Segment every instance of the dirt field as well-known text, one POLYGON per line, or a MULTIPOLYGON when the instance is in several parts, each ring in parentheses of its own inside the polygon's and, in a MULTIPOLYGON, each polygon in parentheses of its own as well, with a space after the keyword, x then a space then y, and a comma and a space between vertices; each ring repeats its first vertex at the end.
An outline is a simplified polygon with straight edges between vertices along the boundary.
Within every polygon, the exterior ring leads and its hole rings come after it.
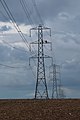
POLYGON ((59 100, 25 100, 27 99, 23 100, 24 99, 20 100, 19 99, 17 100, 0 100, 0 120, 80 120, 80 99, 75 99, 71 100, 73 99, 59 100))

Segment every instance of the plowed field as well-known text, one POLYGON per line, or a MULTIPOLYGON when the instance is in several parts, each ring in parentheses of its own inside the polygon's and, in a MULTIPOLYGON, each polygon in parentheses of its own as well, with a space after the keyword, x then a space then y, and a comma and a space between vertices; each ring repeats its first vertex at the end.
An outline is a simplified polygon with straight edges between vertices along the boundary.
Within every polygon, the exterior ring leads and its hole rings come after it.
POLYGON ((71 99, 55 100, 50 100, 52 99, 46 100, 36 100, 30 99, 32 100, 24 99, 26 100, 22 99, 16 99, 18 100, 11 99, 13 100, 0 100, 0 120, 80 120, 80 99, 71 99))

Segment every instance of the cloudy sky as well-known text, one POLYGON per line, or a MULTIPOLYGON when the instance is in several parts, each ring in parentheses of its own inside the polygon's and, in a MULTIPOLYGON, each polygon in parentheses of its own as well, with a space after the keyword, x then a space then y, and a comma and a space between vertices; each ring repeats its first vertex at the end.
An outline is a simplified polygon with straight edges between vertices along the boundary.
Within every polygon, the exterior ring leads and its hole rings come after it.
MULTIPOLYGON (((80 98, 80 46, 80 0, 13 0, 5 0, 17 24, 23 33, 29 43, 37 40, 37 36, 36 38, 37 33, 35 32, 32 33, 32 38, 29 37, 29 29, 32 27, 38 26, 42 21, 45 27, 50 27, 52 31, 51 39, 46 33, 44 36, 45 39, 47 39, 52 42, 53 46, 52 56, 54 57, 55 56, 56 61, 55 59, 56 64, 60 65, 61 71, 61 79, 64 92, 67 98, 80 98), (24 8, 22 7, 23 1, 25 1, 26 9, 26 13, 24 12, 24 8)), ((29 66, 29 58, 32 54, 31 55, 28 49, 28 48, 22 40, 12 23, 12 21, 7 14, 1 2, 2 0, 0 2, 0 98, 33 98, 34 96, 36 77, 36 66, 33 61, 32 59, 31 62, 32 72, 29 66), (7 66, 2 66, 2 65, 6 65, 7 66)), ((50 50, 49 46, 45 47, 46 50, 47 48, 47 54, 50 54, 50 50)), ((36 46, 32 46, 34 47, 32 49, 36 51, 36 46)), ((49 83, 49 78, 47 75, 47 83, 49 83)))

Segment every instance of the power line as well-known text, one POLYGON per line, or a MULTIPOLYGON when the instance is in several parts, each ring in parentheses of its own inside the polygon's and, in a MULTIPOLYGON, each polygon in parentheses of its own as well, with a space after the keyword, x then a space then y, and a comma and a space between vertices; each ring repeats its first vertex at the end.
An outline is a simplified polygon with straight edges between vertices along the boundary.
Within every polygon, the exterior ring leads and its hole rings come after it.
MULTIPOLYGON (((12 48, 16 49, 17 50, 22 52, 27 53, 27 51, 16 47, 12 45, 8 42, 4 40, 2 40, 3 42, 12 48)), ((6 17, 2 11, 0 11, 0 12, 5 19, 8 20, 7 15, 6 17)), ((4 36, 3 33, 4 34, 2 30, 2 35, 3 36, 4 36)))
POLYGON ((19 27, 16 23, 15 19, 14 18, 7 4, 6 4, 5 0, 3 0, 3 2, 2 1, 0 1, 9 18, 10 18, 11 21, 11 20, 13 25, 13 24, 20 36, 20 35, 23 41, 23 40, 27 47, 29 48, 29 44, 28 43, 22 32, 21 31, 19 27), (4 2, 4 3, 3 3, 4 2))
MULTIPOLYGON (((24 0, 20 0, 20 3, 23 9, 26 16, 26 17, 31 25, 32 27, 33 21, 34 20, 32 20, 30 15, 29 12, 26 1, 24 0)), ((35 48, 34 49, 36 52, 35 48)))
POLYGON ((35 0, 32 0, 32 2, 34 6, 35 9, 40 21, 39 22, 41 23, 38 23, 44 25, 44 24, 40 14, 36 4, 35 0))
POLYGON ((30 24, 31 24, 32 26, 33 22, 29 13, 28 8, 27 10, 27 5, 25 0, 23 1, 24 0, 20 0, 20 3, 25 13, 26 17, 27 17, 30 24))

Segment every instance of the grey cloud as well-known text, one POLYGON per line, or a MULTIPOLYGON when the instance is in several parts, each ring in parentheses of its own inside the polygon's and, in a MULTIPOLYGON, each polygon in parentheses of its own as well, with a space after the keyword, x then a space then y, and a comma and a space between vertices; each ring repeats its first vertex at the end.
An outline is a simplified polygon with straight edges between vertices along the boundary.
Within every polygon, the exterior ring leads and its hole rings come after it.
POLYGON ((66 34, 66 35, 62 37, 62 39, 65 43, 68 42, 72 41, 76 43, 78 45, 80 45, 80 39, 79 41, 80 35, 75 33, 76 34, 68 34, 70 35, 66 34))
POLYGON ((60 13, 59 14, 59 18, 64 20, 68 20, 70 17, 70 15, 68 13, 62 12, 60 13))
POLYGON ((79 71, 80 67, 80 60, 78 59, 75 60, 75 58, 70 61, 66 61, 63 65, 64 70, 65 69, 74 70, 78 69, 79 71))
POLYGON ((12 29, 10 26, 3 25, 5 26, 0 27, 0 31, 8 31, 12 29))
POLYGON ((79 30, 80 24, 80 14, 76 15, 71 19, 71 20, 67 22, 67 24, 69 28, 69 30, 75 34, 80 34, 80 28, 79 30))
POLYGON ((49 20, 53 21, 54 18, 55 20, 55 18, 58 14, 58 13, 62 12, 65 8, 66 6, 67 8, 68 2, 64 0, 59 0, 61 1, 57 0, 48 0, 50 1, 43 0, 43 2, 39 3, 37 2, 39 10, 40 10, 40 13, 44 21, 49 20), (44 8, 44 6, 45 6, 45 7, 44 8))

